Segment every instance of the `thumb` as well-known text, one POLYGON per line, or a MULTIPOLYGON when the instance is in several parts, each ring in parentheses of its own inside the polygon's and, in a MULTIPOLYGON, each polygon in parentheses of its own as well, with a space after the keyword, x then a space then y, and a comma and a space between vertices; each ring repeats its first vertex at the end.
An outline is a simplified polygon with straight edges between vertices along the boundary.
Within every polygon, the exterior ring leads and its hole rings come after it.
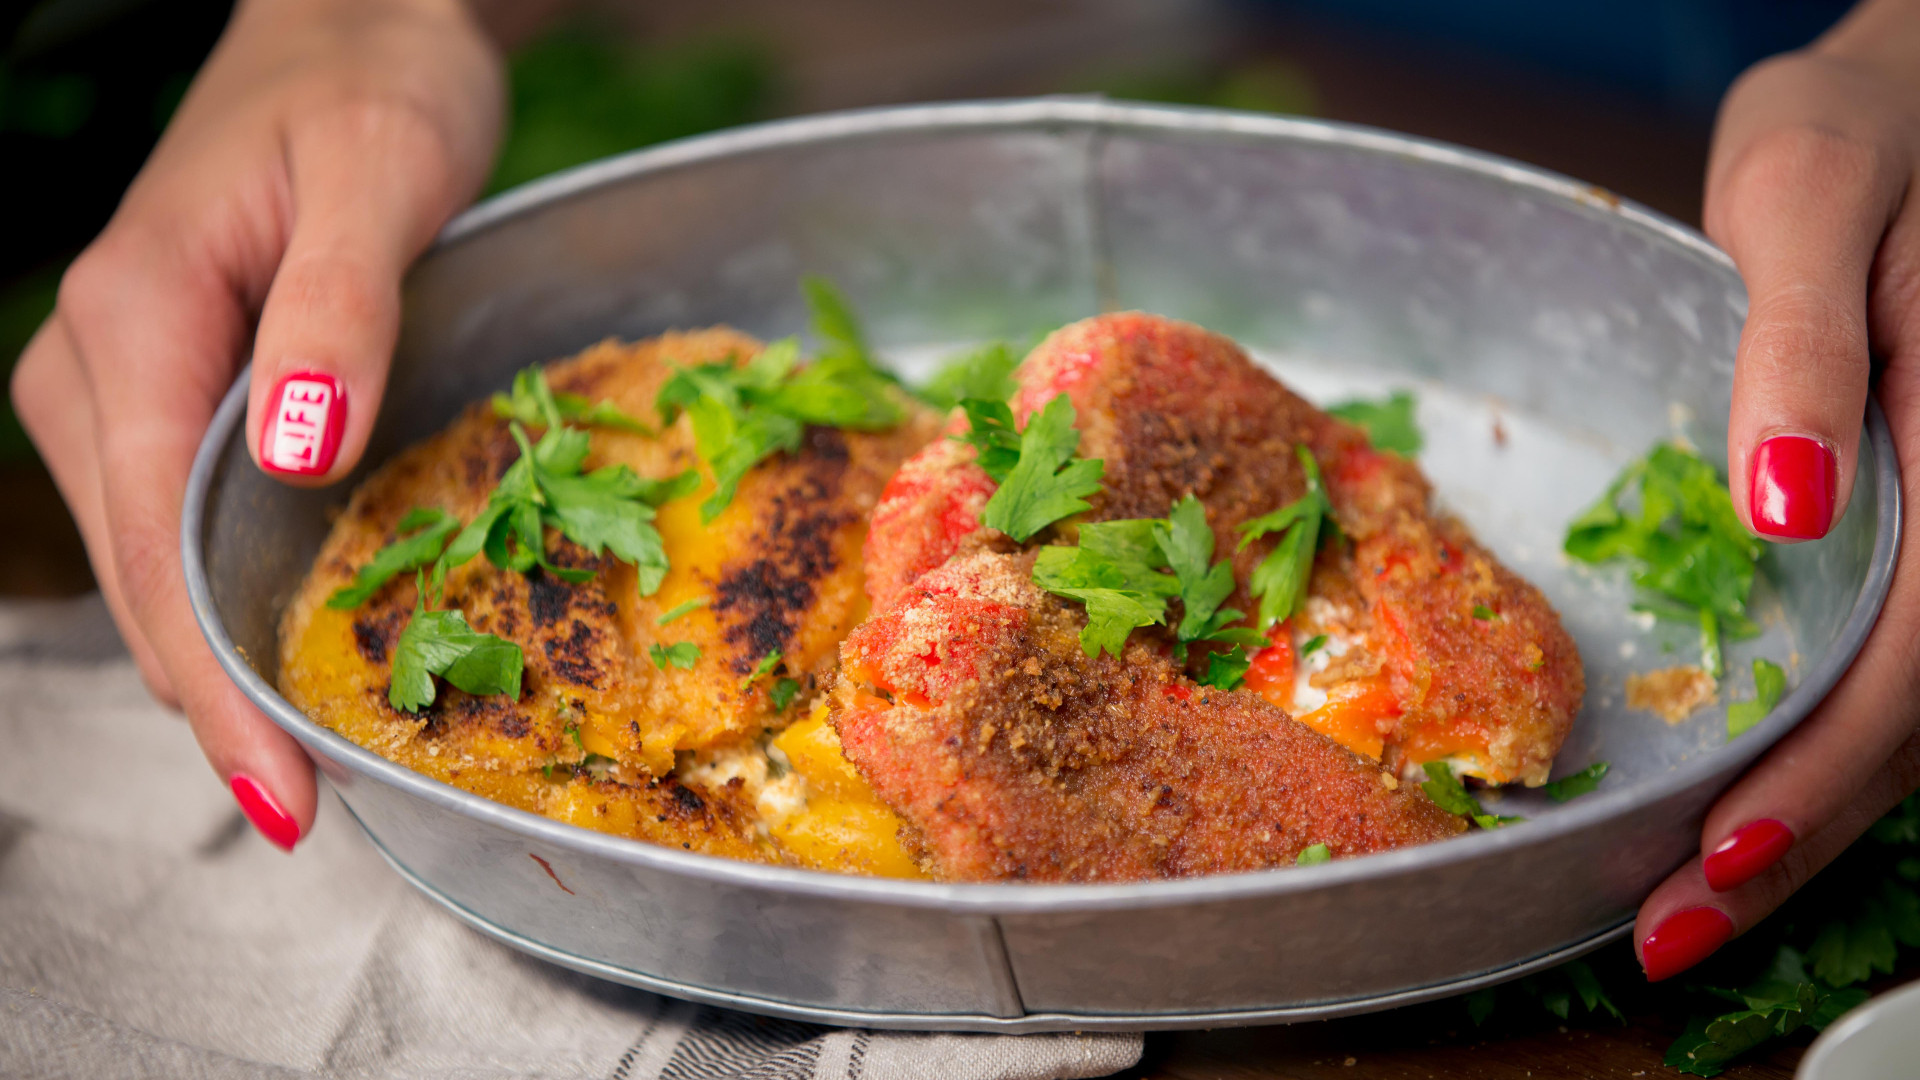
MULTIPOLYGON (((1728 431, 1729 484, 1736 509, 1751 530, 1772 541, 1796 541, 1822 538, 1844 510, 1851 490, 1870 373, 1867 322, 1868 282, 1876 251, 1901 197, 1905 174, 1868 139, 1810 124, 1744 125, 1731 118, 1722 127, 1734 134, 1717 146, 1707 194, 1707 228, 1734 258, 1748 289, 1750 304, 1738 351, 1728 431)), ((1793 89, 1790 81, 1761 79, 1757 88, 1763 98, 1793 89)), ((1748 101, 1730 100, 1729 108, 1781 114, 1748 94, 1748 101)))
POLYGON ((352 468, 365 447, 383 392, 399 325, 401 277, 466 194, 465 171, 448 160, 446 141, 422 115, 404 107, 364 105, 332 112, 289 136, 288 182, 293 222, 287 246, 263 306, 254 346, 247 431, 256 462, 269 473, 296 483, 332 483, 352 468))

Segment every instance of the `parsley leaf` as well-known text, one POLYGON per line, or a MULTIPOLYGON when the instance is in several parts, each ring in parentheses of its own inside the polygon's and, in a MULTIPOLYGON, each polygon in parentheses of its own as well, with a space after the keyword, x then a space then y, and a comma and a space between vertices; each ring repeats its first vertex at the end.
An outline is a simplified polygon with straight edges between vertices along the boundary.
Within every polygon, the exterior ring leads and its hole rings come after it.
POLYGON ((1242 647, 1237 645, 1227 650, 1208 653, 1208 667, 1206 673, 1195 681, 1202 685, 1230 691, 1239 687, 1250 667, 1251 661, 1242 647))
POLYGON ((551 391, 541 368, 535 365, 516 373, 509 393, 494 393, 490 403, 496 416, 532 426, 552 427, 567 421, 631 432, 650 436, 656 434, 650 426, 621 410, 607 399, 593 402, 581 395, 551 391))
POLYGON ((1698 621, 1702 631, 1703 667, 1718 677, 1722 633, 1739 639, 1759 633, 1746 611, 1757 561, 1765 548, 1741 525, 1715 468, 1690 449, 1667 442, 1627 466, 1598 501, 1570 523, 1563 547, 1569 556, 1594 564, 1624 559, 1633 567, 1633 581, 1642 594, 1635 606, 1659 617, 1698 621))
POLYGON ((757 680, 773 671, 779 663, 783 655, 781 649, 774 649, 764 656, 752 671, 739 682, 738 689, 743 692, 747 690, 757 680))
POLYGON ((959 402, 969 421, 968 430, 963 434, 951 437, 975 446, 977 463, 996 483, 1005 483, 1020 459, 1021 436, 1016 430, 1011 408, 1005 401, 970 399, 959 402))
POLYGON ((1240 550, 1266 534, 1285 530, 1285 535, 1251 575, 1248 588, 1261 598, 1255 627, 1262 631, 1295 614, 1304 605, 1323 520, 1331 514, 1331 505, 1325 493, 1317 461, 1307 446, 1299 445, 1295 449, 1307 475, 1307 492, 1283 508, 1241 524, 1240 550))
MULTIPOLYGON (((423 578, 412 617, 397 638, 393 652, 388 699, 395 709, 416 713, 433 703, 437 695, 433 676, 441 676, 451 685, 473 695, 505 694, 517 699, 520 692, 524 658, 519 646, 493 635, 475 632, 458 610, 427 610, 429 586, 423 578)), ((438 598, 437 577, 430 591, 438 598)))
POLYGON ((1563 803, 1595 790, 1610 768, 1610 762, 1600 761, 1570 775, 1544 785, 1542 789, 1547 796, 1554 801, 1563 803))
POLYGON ((1020 361, 1009 343, 996 341, 949 359, 934 376, 916 390, 916 395, 927 404, 942 410, 951 410, 967 398, 1005 403, 1018 389, 1012 376, 1020 361))
POLYGON ((1327 643, 1329 637, 1325 633, 1315 635, 1303 644, 1298 655, 1303 658, 1312 654, 1324 647, 1327 643))
POLYGON ((1523 817, 1488 814, 1452 772, 1450 765, 1443 761, 1433 761, 1424 764, 1423 769, 1429 778, 1421 784, 1423 790, 1434 803, 1448 813, 1469 816, 1480 829, 1492 829, 1524 821, 1523 817))
POLYGON ((1482 621, 1492 621, 1498 618, 1497 613, 1487 606, 1483 604, 1476 604, 1472 610, 1472 617, 1477 620, 1482 621))
POLYGON ((703 597, 698 597, 684 602, 674 607, 656 618, 655 622, 656 626, 665 626, 688 614, 704 606, 709 602, 709 598, 703 597))
POLYGON ((1052 523, 1090 508, 1084 497, 1099 492, 1104 466, 1103 461, 1074 458, 1081 436, 1074 426, 1076 415, 1073 404, 1064 393, 1053 398, 1044 408, 1033 414, 1021 435, 1018 461, 982 509, 981 522, 1022 543, 1052 523))
POLYGON ((873 361, 864 332, 857 317, 841 292, 829 279, 818 275, 806 275, 801 280, 801 287, 810 315, 811 328, 821 341, 820 358, 849 360, 861 366, 872 367, 873 361))
POLYGON ((398 523, 396 540, 381 549, 357 571, 354 581, 331 594, 326 602, 327 607, 337 610, 349 610, 360 606, 390 580, 399 574, 424 568, 438 559, 450 537, 461 527, 458 518, 437 508, 415 508, 398 523))
POLYGON ((1419 452, 1423 445, 1423 437, 1415 418, 1416 401, 1413 394, 1404 390, 1396 390, 1385 400, 1354 400, 1329 406, 1325 412, 1363 428, 1374 448, 1410 458, 1419 452))
POLYGON ((716 490, 701 506, 702 522, 710 522, 731 503, 739 483, 754 466, 776 452, 798 450, 806 424, 878 431, 898 423, 904 414, 890 380, 869 363, 863 343, 841 341, 812 365, 799 366, 799 344, 791 338, 771 343, 743 365, 719 362, 675 369, 655 398, 663 423, 672 423, 683 410, 692 424, 697 452, 715 474, 716 490))
POLYGON ((1216 539, 1207 522, 1203 505, 1190 493, 1174 504, 1166 520, 1153 522, 1151 531, 1160 551, 1178 582, 1184 613, 1176 632, 1179 643, 1175 656, 1184 660, 1186 643, 1207 638, 1244 616, 1239 610, 1219 608, 1235 586, 1230 560, 1211 563, 1216 539))
POLYGON ((584 430, 554 426, 533 446, 517 420, 509 427, 522 453, 503 476, 480 515, 456 536, 441 558, 446 567, 458 566, 483 551, 494 565, 524 573, 537 566, 565 580, 578 582, 591 577, 591 572, 552 565, 545 553, 544 527, 551 526, 596 556, 606 551, 636 567, 638 590, 644 597, 656 591, 669 568, 662 541, 652 522, 655 504, 688 493, 699 479, 690 471, 664 481, 643 480, 625 465, 608 466, 582 476, 580 471, 589 447, 584 430))
POLYGON ((670 666, 685 670, 691 670, 701 655, 700 647, 694 642, 678 642, 669 646, 656 642, 649 648, 649 655, 656 669, 663 670, 670 666))
POLYGON ((1786 675, 1781 666, 1762 658, 1756 658, 1751 664, 1757 693, 1754 700, 1732 703, 1727 708, 1728 738, 1736 737, 1759 723, 1777 704, 1785 689, 1786 675))
POLYGON ((1330 847, 1324 843, 1317 843, 1302 850, 1296 857, 1296 866, 1305 866, 1316 865, 1328 862, 1331 857, 1330 847))
POLYGON ((800 690, 801 685, 798 680, 788 677, 783 677, 775 681, 769 692, 769 698, 773 709, 777 712, 785 710, 800 690))

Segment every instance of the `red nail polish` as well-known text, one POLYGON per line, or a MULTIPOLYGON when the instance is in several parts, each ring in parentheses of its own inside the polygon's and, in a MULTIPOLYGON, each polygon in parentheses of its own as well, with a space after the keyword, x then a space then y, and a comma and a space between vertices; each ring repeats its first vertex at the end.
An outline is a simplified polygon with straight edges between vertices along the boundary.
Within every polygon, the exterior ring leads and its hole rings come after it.
POLYGON ((1781 435, 1764 440, 1755 451, 1750 496, 1750 515, 1754 528, 1764 536, 1801 540, 1822 538, 1831 526, 1837 486, 1837 466, 1832 452, 1820 441, 1802 436, 1781 435))
POLYGON ((324 475, 331 467, 339 450, 347 409, 344 384, 330 374, 299 370, 283 377, 268 396, 268 412, 260 439, 259 457, 262 467, 270 471, 303 476, 324 475))
POLYGON ((278 803, 259 782, 244 774, 237 773, 231 778, 230 788, 242 810, 258 831, 270 841, 290 853, 301 835, 296 821, 282 809, 278 803))
POLYGON ((1693 966, 1708 957, 1732 936, 1733 924, 1727 915, 1715 908, 1702 906, 1676 912, 1658 925, 1641 943, 1641 959, 1648 981, 1657 982, 1669 978, 1693 966))
POLYGON ((1762 819, 1751 823, 1735 831, 1709 853, 1703 861, 1703 871, 1708 884, 1716 891, 1727 891, 1749 881, 1776 863, 1793 846, 1794 838, 1792 831, 1776 820, 1762 819))

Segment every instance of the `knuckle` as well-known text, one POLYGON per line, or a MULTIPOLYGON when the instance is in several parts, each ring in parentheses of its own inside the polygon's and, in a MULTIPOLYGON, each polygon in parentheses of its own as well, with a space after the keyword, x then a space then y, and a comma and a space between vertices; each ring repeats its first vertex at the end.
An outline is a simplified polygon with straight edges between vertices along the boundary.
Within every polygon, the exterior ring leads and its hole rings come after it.
POLYGON ((1808 190, 1818 191, 1828 200, 1861 197, 1874 190, 1891 171, 1891 154, 1874 140, 1835 128, 1807 122, 1777 127, 1754 137, 1732 164, 1725 181, 1724 197, 1732 213, 1769 206, 1784 196, 1808 190))

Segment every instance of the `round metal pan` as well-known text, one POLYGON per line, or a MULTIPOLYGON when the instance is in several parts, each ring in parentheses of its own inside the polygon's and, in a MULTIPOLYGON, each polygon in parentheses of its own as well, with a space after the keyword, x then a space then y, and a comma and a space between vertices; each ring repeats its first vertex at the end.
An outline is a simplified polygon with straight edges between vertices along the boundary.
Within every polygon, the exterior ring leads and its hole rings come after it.
POLYGON ((457 218, 407 280, 404 327, 367 467, 435 429, 523 365, 569 354, 599 339, 725 322, 771 338, 802 327, 796 278, 820 272, 844 286, 884 352, 1031 333, 1105 309, 1142 308, 1193 320, 1242 340, 1290 377, 1426 387, 1432 397, 1512 428, 1474 451, 1458 423, 1422 454, 1440 492, 1504 559, 1544 587, 1583 649, 1591 689, 1560 766, 1613 763, 1600 791, 1560 806, 1526 793, 1502 801, 1528 822, 1429 846, 1298 869, 1167 882, 1086 886, 958 885, 863 879, 719 860, 584 831, 483 800, 403 769, 311 723, 275 692, 276 624, 347 492, 278 486, 251 465, 242 440, 244 376, 217 414, 193 469, 182 530, 188 587, 201 625, 226 671, 259 707, 306 746, 361 825, 404 877, 479 929, 555 963, 681 997, 834 1024, 999 1031, 1210 1026, 1329 1017, 1460 992, 1562 961, 1625 931, 1640 898, 1695 850, 1701 816, 1716 794, 1825 695, 1864 641, 1886 592, 1901 522, 1896 467, 1884 421, 1870 414, 1851 506, 1828 539, 1769 555, 1761 640, 1734 648, 1730 671, 1755 654, 1789 661, 1791 691, 1761 725, 1729 743, 1717 706, 1673 727, 1622 705, 1622 680, 1680 639, 1634 621, 1620 574, 1578 572, 1556 556, 1559 530, 1623 462, 1675 433, 1719 456, 1745 294, 1729 260, 1695 232, 1592 187, 1497 158, 1364 128, 1235 113, 1051 99, 841 113, 730 131, 595 163, 502 195, 457 218))

